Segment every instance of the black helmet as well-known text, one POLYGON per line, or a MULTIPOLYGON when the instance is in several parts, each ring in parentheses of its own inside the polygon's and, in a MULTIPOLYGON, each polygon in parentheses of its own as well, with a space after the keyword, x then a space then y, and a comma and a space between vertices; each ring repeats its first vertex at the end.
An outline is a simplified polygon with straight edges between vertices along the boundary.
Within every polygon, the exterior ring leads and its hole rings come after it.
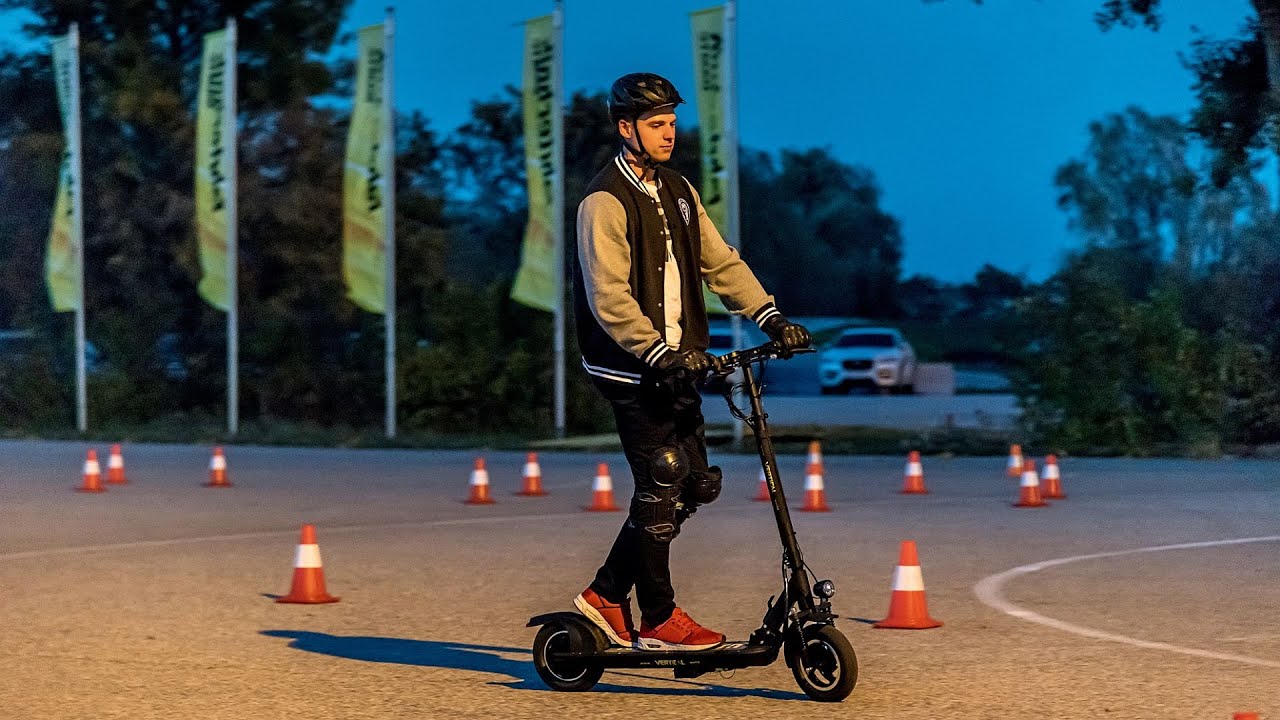
POLYGON ((681 104, 684 100, 670 81, 658 75, 650 73, 634 73, 620 77, 613 83, 608 100, 608 107, 611 121, 615 126, 619 120, 635 121, 639 116, 654 109, 681 104))

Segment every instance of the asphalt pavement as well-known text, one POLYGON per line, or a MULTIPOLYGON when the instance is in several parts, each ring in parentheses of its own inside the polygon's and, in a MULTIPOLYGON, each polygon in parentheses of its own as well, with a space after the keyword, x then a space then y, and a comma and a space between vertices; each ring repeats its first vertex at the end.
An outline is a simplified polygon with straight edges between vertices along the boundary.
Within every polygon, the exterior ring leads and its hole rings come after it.
MULTIPOLYGON (((1016 509, 1017 482, 1004 476, 1004 458, 923 458, 928 496, 901 496, 902 457, 827 457, 823 472, 830 513, 795 513, 796 529, 810 567, 836 582, 838 625, 858 652, 862 675, 852 695, 838 707, 813 703, 800 693, 785 664, 679 681, 662 671, 607 672, 592 692, 571 694, 548 691, 533 672, 528 617, 571 607, 571 599, 587 584, 622 521, 621 513, 584 513, 598 461, 608 462, 622 504, 632 485, 619 455, 545 454, 540 457, 548 498, 516 498, 524 455, 517 453, 228 447, 231 488, 207 489, 209 447, 126 444, 128 483, 98 495, 76 493, 85 444, 5 441, 0 450, 0 718, 27 719, 175 718, 743 718, 1226 718, 1245 709, 1280 718, 1280 537, 1277 526, 1280 462, 1064 459, 1062 485, 1069 498, 1038 509, 1016 509), (917 541, 930 614, 945 626, 921 631, 873 629, 868 623, 885 615, 900 542, 917 541), (329 591, 342 599, 331 605, 281 605, 271 599, 289 590, 299 526, 315 524, 329 591), (487 459, 495 505, 465 506, 469 473, 477 454, 487 459)), ((759 473, 753 457, 715 457, 727 469, 725 494, 690 520, 672 548, 677 602, 702 623, 743 639, 758 625, 768 597, 778 591, 779 542, 767 504, 753 502, 759 473)), ((793 506, 802 496, 804 457, 786 455, 779 464, 793 506)))

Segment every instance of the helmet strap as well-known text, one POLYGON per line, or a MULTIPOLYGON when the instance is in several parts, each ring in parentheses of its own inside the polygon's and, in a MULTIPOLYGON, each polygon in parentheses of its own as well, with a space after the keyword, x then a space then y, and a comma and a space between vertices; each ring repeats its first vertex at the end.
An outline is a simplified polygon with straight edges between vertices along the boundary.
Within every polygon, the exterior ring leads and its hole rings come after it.
POLYGON ((638 127, 638 117, 631 120, 636 147, 633 148, 623 137, 623 144, 641 163, 646 170, 652 170, 657 168, 658 164, 645 148, 641 139, 638 127))

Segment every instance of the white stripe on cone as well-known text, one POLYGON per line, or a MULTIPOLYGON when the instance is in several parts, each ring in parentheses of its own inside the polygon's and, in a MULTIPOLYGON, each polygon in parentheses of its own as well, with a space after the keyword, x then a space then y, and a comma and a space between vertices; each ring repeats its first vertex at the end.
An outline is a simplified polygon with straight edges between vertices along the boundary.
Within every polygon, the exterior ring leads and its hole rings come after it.
POLYGON ((917 565, 915 566, 897 566, 895 570, 892 591, 923 591, 924 587, 921 567, 917 565))
POLYGON ((921 462, 908 462, 906 468, 906 475, 913 477, 923 475, 922 464, 921 462))
POLYGON ((94 459, 95 460, 86 460, 84 467, 84 473, 87 475, 100 475, 100 465, 98 460, 94 459))
POLYGON ((470 485, 475 486, 485 486, 489 485, 489 478, 487 469, 474 469, 471 475, 470 485))
POLYGON ((1020 485, 1022 487, 1039 487, 1040 483, 1036 473, 1034 470, 1026 470, 1022 473, 1020 485))
POLYGON ((805 491, 824 490, 822 474, 814 473, 806 475, 805 482, 805 491))
POLYGON ((1045 480, 1054 479, 1060 479, 1058 467, 1056 464, 1052 463, 1046 465, 1042 471, 1041 478, 1045 480))
POLYGON ((611 492, 613 488, 612 487, 611 476, 607 474, 600 474, 595 477, 594 481, 593 490, 596 492, 611 492))
POLYGON ((299 544, 296 551, 294 568, 322 568, 319 546, 315 544, 299 544))
POLYGON ((541 477, 541 471, 538 463, 534 462, 527 462, 524 467, 523 474, 524 478, 537 477, 541 477))
POLYGON ((211 470, 225 470, 227 467, 225 456, 220 454, 216 454, 211 458, 210 467, 211 470))
POLYGON ((113 454, 109 457, 109 461, 108 465, 109 469, 123 469, 124 464, 122 455, 117 454, 113 454))

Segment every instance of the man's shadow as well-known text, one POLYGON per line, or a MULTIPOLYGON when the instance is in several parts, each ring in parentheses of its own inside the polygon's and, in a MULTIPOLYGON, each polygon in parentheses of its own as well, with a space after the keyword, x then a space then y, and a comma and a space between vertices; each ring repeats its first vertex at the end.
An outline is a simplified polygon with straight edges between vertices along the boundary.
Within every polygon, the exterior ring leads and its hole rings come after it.
MULTIPOLYGON (((380 637, 340 636, 300 630, 263 630, 262 635, 291 639, 290 647, 309 652, 354 660, 473 671, 509 676, 511 681, 494 681, 490 683, 522 690, 549 691, 537 674, 528 648, 507 647, 438 641, 380 637), (505 658, 501 654, 520 654, 522 659, 516 660, 505 658)), ((674 688, 633 687, 602 682, 594 687, 596 691, 653 695, 731 697, 759 697, 783 700, 806 700, 804 694, 761 688, 735 688, 689 681, 636 675, 650 679, 657 679, 682 685, 674 688)), ((630 673, 609 671, 611 675, 630 675, 630 673)))

